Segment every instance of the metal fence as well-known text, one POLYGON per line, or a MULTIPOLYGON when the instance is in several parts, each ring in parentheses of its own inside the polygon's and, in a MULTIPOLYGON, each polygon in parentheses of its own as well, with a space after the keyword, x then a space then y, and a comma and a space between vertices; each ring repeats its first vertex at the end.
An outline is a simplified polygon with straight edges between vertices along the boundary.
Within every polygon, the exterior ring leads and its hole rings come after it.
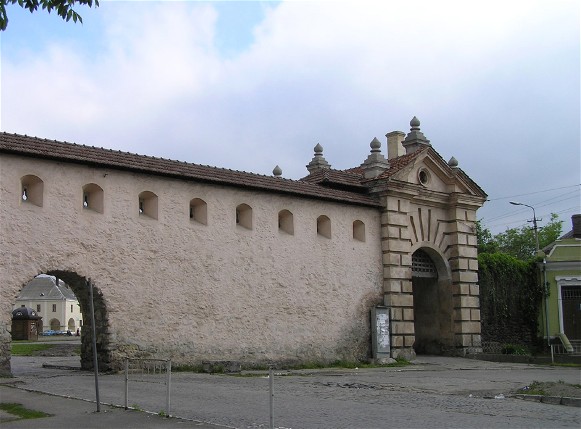
POLYGON ((129 409, 129 387, 130 383, 146 383, 165 384, 166 387, 165 392, 165 414, 171 416, 171 360, 153 359, 134 359, 125 358, 125 409, 129 409))

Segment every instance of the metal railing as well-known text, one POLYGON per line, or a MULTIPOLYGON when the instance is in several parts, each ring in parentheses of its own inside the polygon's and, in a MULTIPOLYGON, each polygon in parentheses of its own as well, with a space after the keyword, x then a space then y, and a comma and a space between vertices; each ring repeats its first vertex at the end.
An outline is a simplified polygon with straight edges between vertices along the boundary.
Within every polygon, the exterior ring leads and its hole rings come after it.
POLYGON ((165 384, 166 388, 165 409, 166 416, 171 416, 171 360, 155 359, 151 359, 125 358, 125 410, 129 409, 129 387, 130 381, 135 382, 139 382, 165 384))

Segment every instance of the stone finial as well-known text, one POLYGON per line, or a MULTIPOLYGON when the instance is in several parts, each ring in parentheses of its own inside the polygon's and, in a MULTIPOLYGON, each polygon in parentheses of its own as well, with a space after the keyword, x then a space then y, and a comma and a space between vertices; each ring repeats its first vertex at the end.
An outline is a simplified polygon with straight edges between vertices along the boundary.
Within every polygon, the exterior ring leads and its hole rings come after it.
POLYGON ((423 147, 427 146, 431 146, 430 142, 420 130, 420 122, 415 115, 410 122, 410 130, 402 144, 406 150, 406 154, 411 153, 423 147))
POLYGON ((280 165, 276 165, 273 170, 272 172, 275 177, 280 177, 282 174, 282 169, 278 166, 280 165))
POLYGON ((448 162, 448 165, 452 168, 458 168, 458 162, 457 160, 453 155, 448 162))
POLYGON ((381 152, 381 143, 376 137, 370 142, 371 152, 367 159, 360 165, 364 171, 364 176, 367 178, 372 178, 376 177, 384 171, 389 168, 388 162, 381 152))
POLYGON ((318 142, 314 149, 314 156, 310 163, 306 166, 309 173, 313 173, 315 171, 323 169, 330 169, 331 165, 327 162, 323 156, 323 148, 318 142))

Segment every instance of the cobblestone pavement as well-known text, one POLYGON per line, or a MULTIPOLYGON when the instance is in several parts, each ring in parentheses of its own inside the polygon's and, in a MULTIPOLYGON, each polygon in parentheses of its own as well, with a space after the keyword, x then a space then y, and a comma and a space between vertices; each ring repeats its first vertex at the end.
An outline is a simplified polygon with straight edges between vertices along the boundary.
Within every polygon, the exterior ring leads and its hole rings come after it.
MULTIPOLYGON (((525 401, 509 397, 510 392, 536 381, 560 381, 576 384, 581 383, 579 369, 487 362, 460 358, 420 357, 414 365, 401 368, 380 368, 356 370, 333 370, 277 372, 274 382, 274 426, 281 428, 385 428, 389 427, 430 428, 561 428, 581 426, 581 408, 525 401)), ((171 415, 238 428, 267 428, 269 421, 269 382, 265 374, 253 374, 247 377, 173 372, 171 386, 171 415)), ((38 358, 13 358, 13 368, 19 388, 91 400, 95 399, 94 374, 85 372, 42 368, 38 358)), ((165 409, 165 392, 164 377, 157 375, 129 383, 129 404, 156 413, 165 409)), ((124 404, 124 374, 99 375, 100 398, 103 403, 124 404)), ((42 362, 62 363, 67 359, 78 366, 78 362, 69 358, 41 358, 42 362)))

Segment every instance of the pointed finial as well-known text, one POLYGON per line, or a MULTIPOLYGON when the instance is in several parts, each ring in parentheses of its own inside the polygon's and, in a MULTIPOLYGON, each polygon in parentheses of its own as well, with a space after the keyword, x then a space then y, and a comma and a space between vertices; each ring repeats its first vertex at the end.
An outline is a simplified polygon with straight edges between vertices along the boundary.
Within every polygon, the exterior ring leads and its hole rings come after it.
POLYGON ((314 149, 314 156, 310 163, 306 166, 309 173, 321 169, 330 169, 331 165, 327 162, 323 156, 323 148, 318 142, 314 149))
POLYGON ((371 151, 372 153, 379 152, 380 152, 381 148, 381 143, 375 136, 371 143, 370 142, 371 151))
POLYGON ((457 160, 453 155, 448 162, 448 165, 452 168, 457 168, 458 166, 458 162, 457 160))
POLYGON ((419 130, 420 124, 420 122, 416 116, 414 116, 410 122, 411 130, 419 130))
POLYGON ((277 165, 276 165, 273 170, 273 175, 276 177, 280 177, 282 174, 282 169, 277 165))
POLYGON ((411 129, 402 144, 406 150, 406 154, 411 153, 421 148, 426 146, 430 146, 429 141, 420 130, 420 122, 415 115, 410 122, 411 129))

